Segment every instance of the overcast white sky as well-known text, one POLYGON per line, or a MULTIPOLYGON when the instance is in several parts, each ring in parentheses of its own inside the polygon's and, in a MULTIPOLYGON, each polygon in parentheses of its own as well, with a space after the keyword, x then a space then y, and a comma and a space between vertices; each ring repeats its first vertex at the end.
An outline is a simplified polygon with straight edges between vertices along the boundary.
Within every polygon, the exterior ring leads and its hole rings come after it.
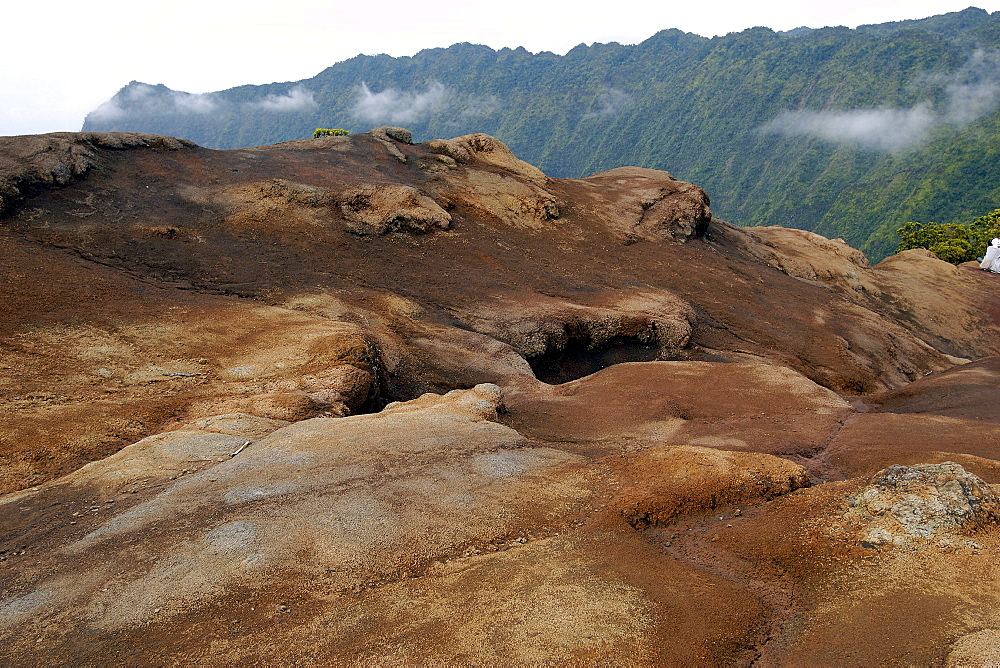
POLYGON ((638 43, 663 29, 676 28, 710 37, 762 25, 781 31, 801 26, 856 25, 924 17, 976 6, 991 12, 1000 10, 1000 0, 865 0, 758 2, 743 0, 642 0, 551 2, 544 0, 509 0, 466 3, 458 0, 384 0, 372 4, 291 0, 176 0, 144 3, 133 0, 50 0, 46 2, 22 1, 8 3, 2 12, 4 34, 0 44, 0 136, 79 130, 86 115, 132 79, 197 94, 241 85, 304 79, 358 54, 412 55, 424 48, 445 47, 458 42, 483 43, 494 48, 523 46, 532 52, 551 51, 562 54, 578 44, 600 42, 638 43))

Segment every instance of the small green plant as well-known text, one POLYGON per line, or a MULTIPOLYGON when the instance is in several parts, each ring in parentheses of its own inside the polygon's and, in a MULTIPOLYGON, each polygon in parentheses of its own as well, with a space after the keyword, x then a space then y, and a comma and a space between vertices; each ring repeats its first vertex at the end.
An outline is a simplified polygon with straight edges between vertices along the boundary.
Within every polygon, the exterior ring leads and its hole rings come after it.
POLYGON ((896 252, 917 248, 921 248, 929 250, 941 259, 956 265, 976 259, 983 254, 993 238, 1000 237, 1000 208, 966 225, 911 222, 906 223, 896 231, 901 240, 896 252))
POLYGON ((313 138, 317 138, 327 136, 341 136, 348 135, 350 131, 343 129, 337 129, 317 128, 313 133, 313 138))

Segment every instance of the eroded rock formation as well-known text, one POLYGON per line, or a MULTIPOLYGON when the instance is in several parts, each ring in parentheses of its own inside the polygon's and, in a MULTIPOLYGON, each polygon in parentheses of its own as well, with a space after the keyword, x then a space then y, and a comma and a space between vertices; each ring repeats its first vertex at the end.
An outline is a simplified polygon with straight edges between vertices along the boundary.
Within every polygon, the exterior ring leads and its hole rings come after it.
POLYGON ((170 138, 127 134, 67 134, 0 139, 0 487, 0 654, 7 663, 589 663, 747 665, 963 663, 983 659, 1000 623, 996 578, 1000 355, 1000 279, 910 250, 873 267, 845 243, 783 228, 740 229, 712 218, 706 193, 663 172, 626 167, 579 180, 549 179, 494 138, 481 134, 416 144, 401 127, 236 151, 212 151, 170 138))

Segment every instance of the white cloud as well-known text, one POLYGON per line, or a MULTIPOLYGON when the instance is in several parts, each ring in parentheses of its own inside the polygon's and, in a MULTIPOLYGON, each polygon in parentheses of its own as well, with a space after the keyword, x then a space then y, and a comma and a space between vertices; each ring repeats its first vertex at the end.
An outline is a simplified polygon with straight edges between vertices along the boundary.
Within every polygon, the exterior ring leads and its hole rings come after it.
POLYGON ((317 107, 313 92, 300 85, 294 87, 286 95, 269 95, 259 101, 250 104, 252 106, 261 109, 282 113, 289 112, 309 111, 317 107))
POLYGON ((465 119, 486 116, 496 113, 501 108, 501 102, 496 96, 490 95, 473 96, 459 94, 437 81, 431 81, 423 91, 402 91, 391 87, 374 94, 365 82, 359 88, 353 111, 354 116, 363 121, 379 124, 405 124, 428 120, 433 113, 447 112, 453 120, 444 119, 445 125, 453 124, 460 117, 465 119))
POLYGON ((102 104, 88 114, 88 118, 93 121, 99 123, 104 123, 117 120, 125 115, 124 110, 119 105, 115 99, 111 99, 102 104))
POLYGON ((139 82, 132 82, 126 89, 123 96, 128 102, 138 102, 155 94, 156 88, 153 86, 139 82))
MULTIPOLYGON (((132 82, 120 95, 121 99, 130 107, 139 105, 148 104, 143 102, 155 93, 156 89, 152 86, 137 82, 132 82)), ((125 116, 126 112, 116 98, 112 98, 99 106, 88 115, 92 120, 98 122, 108 122, 116 120, 125 116)))
POLYGON ((935 86, 943 89, 944 102, 936 106, 926 101, 909 108, 887 108, 823 112, 804 111, 798 112, 785 111, 759 129, 764 133, 788 136, 807 136, 837 143, 852 143, 867 149, 882 152, 894 152, 911 148, 926 140, 936 128, 947 125, 959 127, 972 123, 997 109, 1000 104, 1000 53, 976 50, 958 72, 925 76, 916 84, 922 86, 935 86))
POLYGON ((842 112, 784 112, 761 129, 766 133, 790 136, 810 136, 836 143, 854 143, 871 150, 889 152, 906 148, 926 138, 930 131, 938 122, 929 104, 923 104, 909 109, 884 108, 871 110, 854 110, 842 112))
POLYGON ((424 92, 410 92, 389 88, 374 94, 365 83, 361 83, 358 100, 355 105, 354 114, 362 120, 375 123, 403 124, 426 119, 433 113, 442 109, 449 103, 449 93, 445 86, 435 81, 430 83, 424 92))
POLYGON ((610 87, 605 87, 599 95, 596 101, 596 108, 584 115, 584 118, 605 117, 614 115, 631 105, 634 97, 622 90, 610 87))
POLYGON ((1000 103, 1000 53, 994 51, 976 50, 965 65, 947 84, 946 90, 948 101, 944 116, 948 122, 961 126, 975 121, 996 109, 1000 103))
POLYGON ((225 104, 213 94, 193 94, 150 85, 138 82, 132 82, 114 98, 103 103, 88 115, 91 121, 103 124, 112 123, 129 115, 157 115, 161 116, 195 114, 205 115, 219 111, 225 104))
POLYGON ((171 99, 176 110, 181 113, 209 114, 217 109, 218 105, 211 94, 193 94, 176 91, 171 91, 171 99))

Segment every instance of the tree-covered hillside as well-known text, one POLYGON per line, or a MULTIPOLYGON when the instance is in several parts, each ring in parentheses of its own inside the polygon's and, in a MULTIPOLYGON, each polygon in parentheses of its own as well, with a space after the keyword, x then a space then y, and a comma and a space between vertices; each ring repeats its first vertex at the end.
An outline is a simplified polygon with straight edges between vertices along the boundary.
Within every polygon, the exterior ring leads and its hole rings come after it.
POLYGON ((637 45, 601 44, 577 47, 564 56, 463 44, 423 51, 412 57, 359 56, 337 64, 304 81, 242 87, 197 96, 134 81, 88 116, 83 130, 133 130, 180 136, 210 147, 229 148, 308 138, 317 126, 363 131, 382 124, 409 128, 417 141, 482 131, 499 137, 521 157, 553 176, 581 176, 627 164, 664 169, 709 191, 716 216, 744 225, 774 224, 810 229, 832 237, 841 237, 878 259, 896 250, 895 230, 906 221, 967 222, 1000 205, 1000 14, 971 9, 915 21, 849 28, 799 29, 781 34, 762 27, 711 39, 668 29, 637 45))

